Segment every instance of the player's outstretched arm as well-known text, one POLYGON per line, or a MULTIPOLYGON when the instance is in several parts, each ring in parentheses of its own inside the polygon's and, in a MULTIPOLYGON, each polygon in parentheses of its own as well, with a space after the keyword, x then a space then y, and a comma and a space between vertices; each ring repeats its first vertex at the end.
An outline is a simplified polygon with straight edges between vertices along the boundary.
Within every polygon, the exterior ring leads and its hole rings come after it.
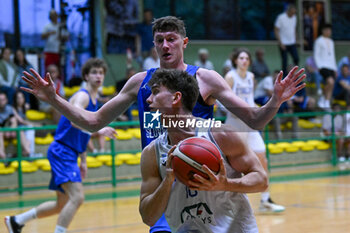
POLYGON ((96 112, 92 112, 79 108, 75 106, 56 94, 54 84, 49 74, 47 74, 45 79, 42 79, 40 75, 33 69, 30 70, 35 76, 33 76, 27 72, 24 72, 25 77, 21 78, 27 82, 30 88, 21 87, 21 89, 34 95, 41 100, 47 102, 64 115, 71 121, 78 126, 93 132, 97 131, 105 126, 126 110, 136 99, 138 90, 146 73, 139 73, 131 77, 119 94, 105 104, 96 112))
POLYGON ((203 69, 201 69, 197 72, 201 95, 207 103, 212 104, 215 99, 219 100, 227 109, 242 120, 252 128, 258 130, 263 129, 266 124, 275 116, 281 104, 292 97, 296 92, 305 87, 305 84, 299 85, 306 76, 305 73, 303 76, 304 69, 299 70, 296 65, 282 81, 283 72, 280 72, 276 80, 272 97, 267 104, 260 108, 256 107, 251 107, 244 101, 234 94, 232 90, 221 76, 214 71, 210 71, 203 69))
POLYGON ((154 142, 153 142, 145 148, 142 153, 141 158, 141 169, 142 181, 141 185, 140 198, 139 211, 141 215, 143 222, 152 227, 165 211, 170 196, 172 185, 175 179, 174 173, 171 167, 171 162, 173 157, 172 153, 175 148, 175 146, 170 150, 168 154, 168 158, 166 166, 167 172, 166 177, 162 180, 158 170, 155 148, 154 142))

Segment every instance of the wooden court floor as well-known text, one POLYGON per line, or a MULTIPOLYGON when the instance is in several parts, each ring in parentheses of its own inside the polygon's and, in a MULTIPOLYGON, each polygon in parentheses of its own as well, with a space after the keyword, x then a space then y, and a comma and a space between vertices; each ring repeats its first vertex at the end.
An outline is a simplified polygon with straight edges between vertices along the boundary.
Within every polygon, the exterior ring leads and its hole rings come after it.
MULTIPOLYGON (((307 180, 273 183, 270 187, 272 198, 277 202, 286 206, 286 210, 284 213, 272 215, 264 215, 256 212, 256 217, 260 232, 265 233, 338 233, 350 232, 350 176, 338 176, 333 178, 311 179, 307 180)), ((138 196, 134 196, 85 202, 78 212, 70 226, 68 232, 105 233, 139 233, 148 232, 148 227, 144 225, 138 212, 138 196)), ((27 224, 22 232, 25 233, 49 233, 54 231, 57 216, 35 220, 27 224)), ((1 208, 0 215, 2 218, 6 215, 12 215, 28 209, 29 207, 21 209, 5 209, 1 208)), ((260 198, 260 194, 250 194, 249 196, 253 209, 257 211, 260 198)), ((18 197, 9 196, 7 197, 0 197, 2 202, 7 200, 12 201, 18 197)), ((7 232, 3 221, 0 225, 0 233, 7 232)), ((33 194, 36 196, 41 197, 46 194, 33 194)), ((97 190, 88 190, 85 192, 97 192, 97 190)), ((133 188, 138 189, 137 185, 133 188)))

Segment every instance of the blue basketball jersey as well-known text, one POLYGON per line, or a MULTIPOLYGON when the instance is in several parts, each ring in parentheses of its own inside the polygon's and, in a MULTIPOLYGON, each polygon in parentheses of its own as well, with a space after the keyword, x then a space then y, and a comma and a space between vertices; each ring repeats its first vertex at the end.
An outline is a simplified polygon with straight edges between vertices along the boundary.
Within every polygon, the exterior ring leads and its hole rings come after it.
MULTIPOLYGON (((83 153, 86 149, 88 142, 90 138, 90 135, 77 128, 73 127, 71 123, 66 117, 62 115, 58 124, 56 131, 55 138, 54 136, 55 140, 56 141, 66 146, 79 153, 83 153)), ((94 105, 88 91, 86 89, 82 89, 78 91, 81 91, 86 92, 89 96, 89 103, 87 107, 85 108, 86 110, 95 112, 98 108, 97 103, 94 105)))
MULTIPOLYGON (((149 105, 146 101, 151 94, 151 89, 148 85, 148 83, 157 68, 152 68, 148 70, 146 75, 142 83, 137 97, 138 105, 139 117, 141 133, 142 148, 146 147, 147 145, 163 133, 163 129, 144 129, 144 113, 150 111, 149 105)), ((200 95, 199 96, 198 100, 192 112, 194 116, 203 118, 207 119, 213 117, 213 105, 206 105, 204 101, 200 95)), ((188 65, 186 70, 190 75, 195 76, 197 71, 199 67, 197 66, 188 65)))

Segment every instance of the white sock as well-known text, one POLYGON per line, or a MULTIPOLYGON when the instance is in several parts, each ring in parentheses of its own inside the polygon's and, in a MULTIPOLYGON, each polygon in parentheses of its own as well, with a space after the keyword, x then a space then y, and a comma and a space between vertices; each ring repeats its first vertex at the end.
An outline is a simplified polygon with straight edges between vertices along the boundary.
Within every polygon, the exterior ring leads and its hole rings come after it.
POLYGON ((268 200, 270 196, 269 192, 262 192, 261 195, 261 201, 265 202, 268 201, 268 200))
POLYGON ((15 216, 15 219, 18 224, 22 225, 26 223, 28 221, 36 218, 37 216, 36 209, 34 208, 28 211, 15 216))
POLYGON ((67 229, 61 226, 57 225, 56 226, 54 233, 66 233, 66 231, 67 229))

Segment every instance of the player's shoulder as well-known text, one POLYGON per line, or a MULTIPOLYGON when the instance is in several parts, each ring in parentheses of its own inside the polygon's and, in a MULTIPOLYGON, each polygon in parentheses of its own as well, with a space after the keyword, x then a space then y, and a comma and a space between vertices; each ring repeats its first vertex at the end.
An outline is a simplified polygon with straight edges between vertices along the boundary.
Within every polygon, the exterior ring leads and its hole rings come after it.
POLYGON ((215 79, 220 78, 222 78, 221 75, 214 70, 210 70, 203 68, 199 68, 196 73, 196 77, 201 80, 208 82, 215 82, 215 79))

